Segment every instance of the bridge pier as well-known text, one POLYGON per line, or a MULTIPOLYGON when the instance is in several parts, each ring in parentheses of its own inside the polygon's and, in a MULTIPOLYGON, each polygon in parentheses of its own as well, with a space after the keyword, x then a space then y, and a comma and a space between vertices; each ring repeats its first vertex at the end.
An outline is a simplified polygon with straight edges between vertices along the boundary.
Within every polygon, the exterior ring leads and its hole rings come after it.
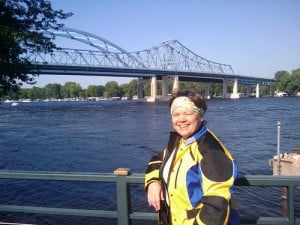
POLYGON ((203 97, 207 97, 205 98, 210 99, 210 92, 211 84, 209 83, 205 83, 204 88, 205 86, 205 96, 203 97))
MULTIPOLYGON (((163 76, 162 79, 162 93, 161 100, 164 101, 168 101, 169 99, 168 87, 168 83, 169 81, 173 81, 173 85, 172 90, 173 94, 175 92, 179 89, 179 79, 177 75, 175 76, 163 76)), ((149 102, 155 102, 157 98, 157 78, 156 76, 152 76, 150 80, 151 84, 150 85, 151 90, 150 91, 151 96, 146 100, 149 102)))
POLYGON ((157 78, 156 76, 152 76, 150 79, 150 98, 147 99, 148 102, 155 102, 157 97, 157 78))
POLYGON ((237 79, 235 79, 234 78, 233 89, 232 93, 230 97, 233 99, 238 99, 239 98, 238 89, 238 83, 237 79))
POLYGON ((260 87, 258 83, 256 85, 256 98, 259 98, 260 97, 259 88, 260 87))
POLYGON ((178 89, 179 91, 179 79, 178 75, 175 75, 174 78, 172 90, 173 93, 177 91, 178 89))
MULTIPOLYGON (((238 81, 236 78, 234 81, 233 87, 233 91, 230 97, 230 98, 235 99, 236 99, 240 98, 240 94, 238 92, 238 81)), ((258 82, 256 85, 256 95, 255 93, 256 98, 259 98, 260 97, 259 88, 260 86, 258 82)), ((250 95, 249 91, 250 87, 248 86, 247 85, 247 90, 246 97, 249 97, 250 95)))
MULTIPOLYGON (((169 100, 168 86, 168 82, 173 81, 173 85, 172 90, 173 93, 177 91, 179 88, 179 78, 176 74, 176 76, 162 76, 162 92, 161 101, 165 101, 169 100)), ((232 81, 228 79, 223 79, 223 89, 222 98, 225 98, 238 99, 242 96, 238 93, 238 79, 234 79, 233 84, 233 88, 232 92, 229 97, 227 90, 227 83, 232 81)), ((149 102, 155 102, 157 99, 157 77, 153 75, 150 79, 150 89, 151 87, 150 93, 151 91, 150 96, 147 100, 149 102)), ((142 86, 144 82, 143 80, 139 80, 138 85, 138 97, 139 99, 144 97, 143 86, 142 86)), ((205 97, 210 98, 210 90, 211 84, 209 83, 210 84, 205 84, 205 97)), ((259 90, 260 85, 257 82, 256 87, 256 98, 259 98, 260 95, 259 90)), ((247 84, 247 92, 245 96, 249 97, 250 95, 250 88, 247 84)))

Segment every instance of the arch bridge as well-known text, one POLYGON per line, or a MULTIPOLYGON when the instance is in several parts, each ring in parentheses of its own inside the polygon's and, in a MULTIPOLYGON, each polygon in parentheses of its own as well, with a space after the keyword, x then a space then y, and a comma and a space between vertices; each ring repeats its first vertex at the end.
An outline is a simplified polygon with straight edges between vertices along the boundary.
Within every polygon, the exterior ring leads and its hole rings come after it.
MULTIPOLYGON (((40 74, 67 75, 96 76, 104 76, 129 77, 138 78, 138 96, 141 97, 143 92, 142 87, 145 81, 151 81, 151 96, 150 101, 155 101, 157 97, 157 80, 162 80, 162 99, 168 98, 167 83, 173 81, 173 89, 179 89, 179 81, 200 81, 208 84, 213 83, 223 83, 223 97, 228 96, 227 91, 227 84, 233 81, 233 98, 238 98, 238 84, 256 85, 256 96, 259 97, 259 85, 269 85, 275 80, 271 79, 243 76, 234 74, 231 65, 214 62, 206 59, 196 54, 177 40, 166 41, 158 45, 148 49, 133 52, 129 52, 115 44, 103 38, 93 34, 78 30, 69 28, 62 28, 59 30, 45 31, 41 31, 48 35, 66 38, 83 43, 89 47, 89 49, 59 48, 48 54, 40 53, 28 56, 34 65, 34 69, 38 68, 40 74)), ((207 89, 209 94, 209 87, 207 89)))

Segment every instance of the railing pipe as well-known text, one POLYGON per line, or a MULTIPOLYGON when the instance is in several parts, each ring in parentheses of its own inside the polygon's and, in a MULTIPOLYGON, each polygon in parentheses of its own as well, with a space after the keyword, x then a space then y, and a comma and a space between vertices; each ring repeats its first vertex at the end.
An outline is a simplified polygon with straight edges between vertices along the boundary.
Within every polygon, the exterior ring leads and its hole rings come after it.
POLYGON ((118 220, 118 224, 127 225, 131 224, 130 223, 129 219, 130 205, 130 199, 129 194, 130 196, 128 184, 126 180, 126 176, 120 175, 118 175, 116 179, 117 200, 117 210, 118 220))
POLYGON ((281 165, 280 158, 280 129, 281 123, 279 120, 277 123, 277 175, 281 175, 281 167, 280 163, 281 165))
MULTIPOLYGON (((139 174, 129 175, 129 173, 123 174, 93 173, 72 173, 50 172, 6 171, 0 171, 0 179, 42 180, 71 181, 105 182, 116 183, 117 201, 117 211, 96 210, 74 209, 58 208, 10 205, 0 205, 0 212, 16 212, 41 214, 64 215, 83 216, 105 218, 114 218, 118 219, 118 225, 130 225, 131 220, 157 220, 157 214, 148 212, 131 212, 130 202, 130 184, 144 184, 144 174, 139 174)), ((238 186, 253 186, 288 187, 288 218, 280 217, 272 217, 242 218, 242 224, 262 224, 285 225, 300 225, 300 220, 295 218, 295 206, 294 208, 295 194, 294 192, 296 187, 300 187, 300 176, 282 176, 260 175, 246 175, 244 176, 239 176, 235 184, 238 186)))
POLYGON ((288 211, 289 215, 288 216, 289 220, 289 224, 291 225, 295 225, 295 220, 296 222, 295 218, 294 209, 294 189, 295 187, 291 185, 289 185, 288 190, 288 197, 289 195, 288 200, 288 211))

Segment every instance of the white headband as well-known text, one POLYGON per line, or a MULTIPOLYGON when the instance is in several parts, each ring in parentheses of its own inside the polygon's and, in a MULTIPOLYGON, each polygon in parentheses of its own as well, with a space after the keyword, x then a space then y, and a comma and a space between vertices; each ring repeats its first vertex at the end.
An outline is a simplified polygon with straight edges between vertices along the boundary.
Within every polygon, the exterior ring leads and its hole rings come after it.
POLYGON ((180 97, 175 98, 173 102, 172 101, 171 109, 171 113, 177 108, 181 107, 184 108, 192 110, 192 111, 200 113, 202 116, 204 113, 204 109, 196 106, 193 101, 191 101, 188 97, 184 96, 180 96, 180 97))

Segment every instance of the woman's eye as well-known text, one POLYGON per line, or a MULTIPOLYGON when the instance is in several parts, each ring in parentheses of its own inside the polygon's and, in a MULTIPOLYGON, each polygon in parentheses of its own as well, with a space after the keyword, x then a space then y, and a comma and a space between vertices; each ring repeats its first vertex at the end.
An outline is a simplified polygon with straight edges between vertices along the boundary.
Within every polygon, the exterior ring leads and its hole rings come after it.
POLYGON ((185 112, 184 115, 189 116, 195 114, 192 112, 185 112))

